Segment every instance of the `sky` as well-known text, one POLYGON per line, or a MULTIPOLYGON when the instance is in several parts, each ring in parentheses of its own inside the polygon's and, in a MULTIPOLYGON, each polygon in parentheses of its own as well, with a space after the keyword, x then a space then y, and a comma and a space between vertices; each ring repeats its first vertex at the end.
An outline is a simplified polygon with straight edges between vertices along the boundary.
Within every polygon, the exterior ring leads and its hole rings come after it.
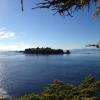
POLYGON ((99 41, 100 39, 100 19, 94 19, 93 14, 94 12, 93 7, 88 13, 87 9, 84 9, 84 11, 81 11, 74 13, 73 17, 66 16, 68 17, 60 16, 59 14, 55 15, 53 15, 54 11, 47 9, 37 9, 33 10, 30 8, 34 7, 37 2, 41 1, 43 0, 24 0, 24 12, 21 11, 21 9, 20 0, 0 0, 0 50, 24 50, 25 48, 38 47, 36 46, 43 47, 60 48, 65 50, 68 49, 72 49, 85 48, 85 44, 86 45, 90 43, 95 43, 99 41))

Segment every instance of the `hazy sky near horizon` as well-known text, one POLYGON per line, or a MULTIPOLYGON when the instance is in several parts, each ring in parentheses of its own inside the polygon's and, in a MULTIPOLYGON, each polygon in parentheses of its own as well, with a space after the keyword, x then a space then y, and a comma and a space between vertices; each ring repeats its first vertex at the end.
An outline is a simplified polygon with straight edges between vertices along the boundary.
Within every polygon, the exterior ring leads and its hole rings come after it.
POLYGON ((0 50, 21 50, 25 48, 34 47, 38 47, 36 46, 43 47, 41 46, 45 47, 60 48, 65 49, 84 48, 86 44, 90 43, 94 43, 99 41, 100 39, 100 19, 93 19, 93 9, 88 12, 87 10, 82 11, 74 13, 74 17, 65 17, 61 16, 58 14, 54 16, 53 15, 54 11, 53 11, 46 9, 38 9, 34 10, 30 9, 39 1, 43 1, 41 0, 24 0, 24 12, 21 11, 20 0, 0 0, 0 50))

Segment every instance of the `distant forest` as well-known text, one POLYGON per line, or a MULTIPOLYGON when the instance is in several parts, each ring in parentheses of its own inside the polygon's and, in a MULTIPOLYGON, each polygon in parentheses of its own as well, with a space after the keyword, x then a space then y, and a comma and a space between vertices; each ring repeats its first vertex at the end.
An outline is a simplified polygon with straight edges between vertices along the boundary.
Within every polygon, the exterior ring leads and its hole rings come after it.
POLYGON ((68 49, 65 53, 62 49, 54 49, 47 47, 46 48, 42 47, 43 48, 36 47, 38 48, 28 48, 21 52, 24 52, 26 54, 70 54, 70 51, 68 49))
POLYGON ((36 47, 38 48, 31 48, 25 49, 24 53, 29 54, 63 54, 65 52, 61 49, 54 49, 47 47, 45 48, 41 47, 43 48, 36 47))

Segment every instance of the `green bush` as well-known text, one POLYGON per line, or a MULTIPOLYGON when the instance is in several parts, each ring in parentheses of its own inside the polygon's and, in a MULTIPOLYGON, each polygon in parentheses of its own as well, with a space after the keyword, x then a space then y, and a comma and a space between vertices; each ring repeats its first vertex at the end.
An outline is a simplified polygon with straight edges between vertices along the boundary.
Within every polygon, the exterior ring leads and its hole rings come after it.
POLYGON ((43 92, 39 94, 33 94, 35 93, 25 95, 21 97, 20 96, 20 100, 100 100, 100 80, 95 80, 95 78, 91 76, 87 76, 89 77, 86 77, 84 81, 80 84, 77 86, 76 86, 69 84, 64 84, 63 81, 58 80, 54 81, 51 85, 50 83, 47 87, 46 86, 43 92))

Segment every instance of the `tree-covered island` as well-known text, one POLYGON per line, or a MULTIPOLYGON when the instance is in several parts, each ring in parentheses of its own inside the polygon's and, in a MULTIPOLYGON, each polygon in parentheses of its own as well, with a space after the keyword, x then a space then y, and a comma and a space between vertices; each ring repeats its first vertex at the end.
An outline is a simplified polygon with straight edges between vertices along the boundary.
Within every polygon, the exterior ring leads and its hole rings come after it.
POLYGON ((66 54, 64 53, 69 54, 70 54, 70 51, 68 49, 67 52, 65 52, 61 49, 53 49, 48 47, 44 48, 45 47, 40 48, 38 47, 36 48, 28 48, 23 51, 25 54, 66 54))

